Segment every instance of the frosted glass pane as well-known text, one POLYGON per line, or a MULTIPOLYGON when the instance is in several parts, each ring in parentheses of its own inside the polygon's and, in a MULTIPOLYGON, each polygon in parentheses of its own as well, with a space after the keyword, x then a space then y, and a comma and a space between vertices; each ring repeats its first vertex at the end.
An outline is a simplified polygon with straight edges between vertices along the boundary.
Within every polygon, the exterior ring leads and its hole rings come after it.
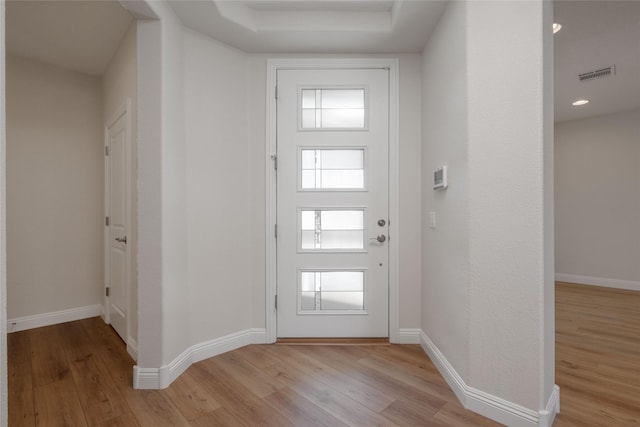
POLYGON ((316 284, 315 279, 317 272, 301 272, 301 291, 306 292, 316 292, 316 284))
POLYGON ((316 293, 314 292, 302 292, 301 295, 301 310, 309 311, 310 310, 315 311, 316 309, 316 305, 315 301, 316 297, 316 293))
POLYGON ((304 210, 302 211, 301 212, 301 224, 302 230, 315 230, 316 226, 316 222, 315 211, 309 210, 304 210))
POLYGON ((310 129, 316 128, 316 110, 314 109, 303 109, 302 112, 302 127, 306 129, 307 128, 312 128, 310 129))
POLYGON ((331 210, 329 211, 321 211, 321 230, 362 230, 364 222, 364 212, 361 210, 331 210))
MULTIPOLYGON (((364 150, 359 149, 353 150, 335 150, 317 150, 320 158, 321 166, 322 170, 357 169, 363 169, 364 165, 364 150)), ((303 150, 307 152, 312 150, 303 150)))
POLYGON ((320 305, 321 310, 364 310, 364 292, 321 292, 320 305))
POLYGON ((303 271, 301 275, 300 293, 301 297, 300 302, 300 311, 313 311, 317 313, 328 310, 364 310, 364 271, 303 271))
POLYGON ((363 129, 365 126, 365 117, 366 113, 365 104, 365 89, 303 89, 301 95, 301 125, 303 129, 314 129, 318 128, 339 129, 363 129))
POLYGON ((347 149, 343 150, 337 149, 303 149, 301 152, 301 189, 364 189, 364 149, 347 149))
MULTIPOLYGON (((322 189, 360 189, 364 188, 364 170, 330 170, 328 171, 322 171, 320 178, 321 186, 322 189)), ((315 186, 315 179, 314 184, 315 186)))
POLYGON ((364 273, 361 271, 330 271, 330 272, 321 272, 321 289, 323 292, 330 291, 358 291, 362 292, 364 289, 364 273))
POLYGON ((302 162, 301 162, 303 170, 316 170, 316 150, 309 150, 305 149, 301 150, 301 154, 302 162))
POLYGON ((316 248, 316 244, 315 237, 316 234, 315 230, 310 230, 305 231, 301 231, 301 248, 304 249, 314 249, 316 248))
POLYGON ((314 170, 303 170, 301 176, 301 187, 304 189, 313 189, 317 188, 316 185, 316 171, 314 170))
POLYGON ((310 109, 315 109, 316 107, 316 90, 314 89, 304 89, 306 90, 302 90, 302 108, 305 109, 309 108, 310 109))
POLYGON ((322 103, 321 107, 324 109, 332 108, 351 109, 355 108, 360 109, 364 109, 364 89, 325 89, 321 91, 322 103))
POLYGON ((363 231, 359 230, 341 230, 339 231, 323 231, 320 236, 320 249, 364 249, 363 236, 363 231))
POLYGON ((322 109, 322 118, 320 127, 325 128, 364 128, 365 109, 322 109))
POLYGON ((364 249, 364 210, 301 210, 300 232, 300 241, 301 249, 364 249))

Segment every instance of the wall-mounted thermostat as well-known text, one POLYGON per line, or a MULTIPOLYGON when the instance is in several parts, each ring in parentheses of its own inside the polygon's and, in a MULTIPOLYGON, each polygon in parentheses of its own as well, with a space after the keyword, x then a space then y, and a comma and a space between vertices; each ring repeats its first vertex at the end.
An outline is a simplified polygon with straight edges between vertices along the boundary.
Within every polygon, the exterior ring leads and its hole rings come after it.
POLYGON ((433 187, 434 190, 442 190, 446 189, 448 185, 447 174, 447 166, 443 166, 435 170, 434 174, 433 187))

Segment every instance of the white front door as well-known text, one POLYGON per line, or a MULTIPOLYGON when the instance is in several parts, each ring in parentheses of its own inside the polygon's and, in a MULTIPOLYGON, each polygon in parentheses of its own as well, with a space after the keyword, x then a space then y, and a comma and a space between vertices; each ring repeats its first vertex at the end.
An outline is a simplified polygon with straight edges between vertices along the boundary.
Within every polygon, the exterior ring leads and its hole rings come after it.
POLYGON ((106 132, 105 169, 105 206, 106 210, 105 231, 106 246, 105 271, 107 291, 106 304, 106 321, 111 324, 124 341, 128 343, 127 319, 128 311, 129 279, 129 252, 127 244, 127 239, 129 227, 129 210, 127 192, 129 181, 128 171, 129 167, 129 149, 128 110, 127 110, 107 124, 106 132))
POLYGON ((277 70, 277 337, 389 337, 388 229, 389 69, 342 69, 338 70, 277 70))

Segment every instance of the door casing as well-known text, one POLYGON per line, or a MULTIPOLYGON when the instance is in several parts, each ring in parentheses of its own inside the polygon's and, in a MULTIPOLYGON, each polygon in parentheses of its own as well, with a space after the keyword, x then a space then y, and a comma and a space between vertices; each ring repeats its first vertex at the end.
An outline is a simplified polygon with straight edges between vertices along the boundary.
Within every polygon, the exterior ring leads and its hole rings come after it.
POLYGON ((399 60, 395 58, 342 58, 338 59, 268 59, 267 64, 266 110, 265 184, 266 218, 265 230, 266 254, 266 296, 265 300, 266 326, 266 339, 269 344, 277 340, 276 294, 277 290, 277 256, 275 231, 276 219, 276 157, 277 121, 276 92, 277 70, 292 69, 373 69, 380 68, 389 69, 389 232, 389 339, 391 343, 398 343, 400 335, 399 326, 399 271, 398 267, 399 251, 399 154, 398 146, 399 136, 398 118, 399 98, 399 60))

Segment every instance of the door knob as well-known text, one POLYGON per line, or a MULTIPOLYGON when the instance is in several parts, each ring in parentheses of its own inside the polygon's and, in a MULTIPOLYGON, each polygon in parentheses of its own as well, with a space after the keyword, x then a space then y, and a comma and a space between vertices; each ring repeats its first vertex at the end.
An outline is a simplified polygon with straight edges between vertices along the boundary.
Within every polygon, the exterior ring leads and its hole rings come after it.
POLYGON ((378 235, 377 237, 371 238, 369 239, 372 240, 376 240, 380 243, 382 243, 386 241, 386 236, 384 235, 378 235))
POLYGON ((125 236, 122 238, 117 238, 116 236, 115 241, 117 242, 126 244, 127 242, 127 237, 125 236))

